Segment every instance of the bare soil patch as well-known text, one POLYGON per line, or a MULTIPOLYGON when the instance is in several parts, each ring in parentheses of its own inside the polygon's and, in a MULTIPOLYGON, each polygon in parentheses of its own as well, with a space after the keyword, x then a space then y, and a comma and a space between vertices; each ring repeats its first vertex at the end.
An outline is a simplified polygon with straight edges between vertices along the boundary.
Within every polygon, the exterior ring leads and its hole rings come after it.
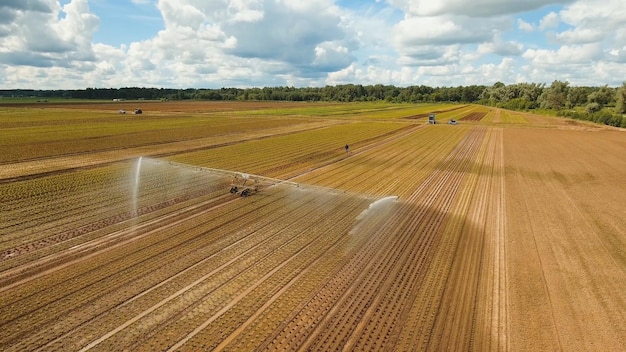
POLYGON ((487 112, 473 112, 460 118, 459 120, 466 121, 481 121, 486 114, 487 116, 487 112))
POLYGON ((426 113, 418 114, 404 117, 404 118, 409 119, 416 119, 425 118, 429 116, 431 114, 437 114, 442 113, 449 112, 465 108, 468 106, 466 105, 462 105, 464 106, 460 106, 448 109, 442 110, 438 110, 426 113))

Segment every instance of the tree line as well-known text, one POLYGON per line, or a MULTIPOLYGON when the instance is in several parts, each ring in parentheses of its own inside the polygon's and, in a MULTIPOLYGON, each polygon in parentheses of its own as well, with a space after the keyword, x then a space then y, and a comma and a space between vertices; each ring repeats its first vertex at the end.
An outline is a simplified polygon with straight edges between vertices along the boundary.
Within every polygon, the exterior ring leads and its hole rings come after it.
POLYGON ((431 87, 422 85, 418 86, 400 87, 379 84, 375 85, 348 84, 333 86, 296 88, 292 87, 195 89, 147 88, 134 87, 116 88, 90 88, 79 90, 0 90, 0 96, 33 96, 41 98, 61 98, 106 100, 119 99, 136 100, 140 99, 153 100, 201 100, 224 101, 316 101, 339 102, 368 102, 383 101, 395 103, 451 102, 480 104, 513 110, 526 111, 537 109, 555 110, 559 116, 588 120, 613 126, 626 127, 626 82, 620 87, 601 86, 597 87, 570 86, 568 82, 556 80, 551 85, 532 83, 518 83, 508 85, 498 82, 491 86, 477 85, 450 87, 431 87))

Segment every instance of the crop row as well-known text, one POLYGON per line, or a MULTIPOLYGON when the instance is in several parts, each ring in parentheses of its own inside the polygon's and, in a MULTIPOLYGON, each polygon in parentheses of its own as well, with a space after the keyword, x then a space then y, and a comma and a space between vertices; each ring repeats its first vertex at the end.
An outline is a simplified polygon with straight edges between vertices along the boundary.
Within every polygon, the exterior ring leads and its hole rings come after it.
MULTIPOLYGON (((111 286, 109 280, 97 273, 107 268, 107 272, 116 273, 121 276, 128 271, 121 263, 121 257, 125 260, 135 255, 122 250, 113 257, 107 256, 107 260, 97 260, 97 266, 85 265, 55 274, 43 279, 34 280, 30 283, 21 285, 21 294, 10 296, 14 298, 3 303, 9 304, 14 301, 13 305, 8 306, 7 310, 19 314, 13 318, 7 317, 18 332, 26 331, 18 336, 24 336, 27 332, 26 325, 20 323, 20 315, 25 318, 24 323, 35 328, 48 331, 57 329, 68 329, 68 326, 75 326, 77 317, 69 307, 76 304, 70 302, 86 302, 82 305, 98 303, 99 309, 84 311, 91 311, 98 312, 107 307, 103 299, 111 289, 118 289, 131 282, 135 285, 140 274, 136 274, 119 285, 111 286), (40 329, 46 325, 53 321, 58 323, 61 319, 61 312, 70 313, 67 319, 75 322, 66 324, 55 324, 55 328, 40 329), (45 282, 56 282, 59 294, 54 294, 55 290, 40 291, 36 293, 38 287, 46 287, 50 285, 45 282), (63 281, 69 283, 74 291, 67 291, 67 285, 62 285, 63 281), (30 311, 24 311, 19 307, 29 307, 30 311), (116 267, 111 267, 108 263, 116 263, 116 267), (86 290, 94 292, 90 295, 86 290), (67 276, 63 279, 60 275, 67 276), (36 318, 39 314, 42 318, 36 318), (109 290, 103 288, 108 286, 109 290)), ((154 272, 154 268, 141 267, 136 269, 139 273, 154 272)), ((144 249, 138 252, 145 257, 150 257, 150 251, 144 249)), ((186 257, 184 254, 176 252, 171 255, 176 258, 186 257)), ((228 217, 221 213, 220 221, 228 221, 228 217)), ((156 243, 155 234, 151 234, 150 242, 156 243)), ((189 231, 180 225, 175 231, 189 231)), ((6 336, 16 338, 9 330, 6 336)), ((213 218, 209 223, 214 224, 218 218, 213 218)), ((177 238, 170 235, 166 238, 177 238)), ((192 222, 186 221, 185 226, 192 222)), ((37 341, 30 341, 31 345, 37 341)), ((232 211, 229 215, 236 214, 232 211)))
POLYGON ((303 116, 333 118, 344 118, 352 120, 363 118, 372 119, 401 117, 413 114, 443 107, 449 107, 451 104, 422 104, 418 105, 412 104, 391 104, 384 106, 378 103, 361 103, 357 104, 334 104, 322 105, 316 104, 296 105, 289 107, 284 107, 277 105, 275 109, 266 109, 254 111, 239 111, 235 113, 236 115, 251 116, 303 116))
MULTIPOLYGON (((318 329, 333 335, 334 342, 337 337, 337 333, 349 329, 350 324, 338 324, 342 326, 338 329, 330 327, 319 328, 319 321, 314 317, 327 309, 334 307, 340 307, 344 306, 328 299, 329 295, 325 293, 323 302, 327 302, 324 309, 319 306, 315 306, 309 310, 313 315, 305 319, 299 318, 292 320, 300 323, 292 328, 287 327, 282 330, 286 333, 291 331, 292 337, 287 338, 286 336, 278 339, 271 342, 271 346, 281 346, 281 348, 295 348, 305 342, 302 338, 296 336, 307 336, 308 333, 304 327, 311 327, 318 326, 318 329), (309 322, 311 319, 318 322, 309 322)), ((370 272, 360 268, 362 266, 352 262, 344 267, 351 268, 351 274, 362 273, 364 283, 352 278, 345 278, 345 275, 341 277, 342 282, 331 282, 327 285, 336 290, 336 294, 348 291, 344 286, 349 283, 353 284, 353 288, 367 285, 367 281, 371 283, 373 279, 387 277, 378 270, 370 272)), ((371 237, 370 247, 365 253, 371 256, 375 253, 384 253, 393 252, 393 246, 388 249, 381 247, 379 242, 373 241, 371 237)), ((363 307, 363 305, 350 303, 349 306, 354 307, 363 307)), ((399 216, 399 219, 409 219, 414 216, 399 216)), ((391 226, 387 230, 398 227, 397 223, 391 226)), ((375 227, 371 229, 376 232, 379 228, 375 227)), ((395 257, 391 253, 389 256, 392 258, 395 257)), ((353 302, 349 298, 346 302, 353 302)), ((353 316, 355 315, 349 314, 345 316, 353 316)), ((379 260, 382 262, 388 262, 384 260, 379 260)), ((329 291, 330 296, 334 295, 329 291)), ((354 256, 358 258, 363 256, 354 256)), ((366 259, 364 263, 369 262, 366 259)), ((398 213, 404 212, 399 210, 398 213)), ((367 235, 364 236, 369 238, 367 235)), ((324 346, 329 347, 329 345, 324 346)))
MULTIPOLYGON (((232 267, 233 269, 230 269, 222 274, 221 272, 218 276, 218 274, 213 274, 217 276, 211 276, 212 280, 209 281, 208 284, 213 285, 220 282, 219 277, 222 277, 222 281, 224 279, 232 279, 234 274, 235 276, 237 272, 229 272, 229 271, 234 269, 237 270, 243 270, 241 269, 247 266, 249 267, 254 262, 249 261, 253 259, 259 255, 260 255, 268 249, 277 248, 277 244, 282 242, 280 240, 276 240, 277 242, 276 244, 270 245, 267 243, 263 243, 266 245, 258 249, 264 249, 257 253, 257 251, 251 252, 250 253, 250 254, 254 254, 254 256, 245 256, 240 260, 244 262, 247 261, 251 263, 251 264, 245 265, 241 264, 243 263, 233 264, 232 267)), ((306 221, 302 221, 302 217, 294 217, 292 221, 297 224, 298 224, 299 227, 306 226, 307 222, 306 221)), ((256 214, 251 214, 251 220, 249 221, 252 221, 252 219, 257 219, 263 214, 257 214, 260 212, 256 212, 256 214)), ((302 236, 307 237, 306 232, 302 232, 301 230, 295 232, 298 233, 302 236)), ((133 333, 131 332, 136 330, 135 329, 131 329, 127 331, 123 331, 126 333, 133 333)), ((270 226, 269 234, 274 233, 274 231, 270 225, 267 225, 270 226)), ((205 287, 200 287, 201 292, 207 288, 205 287)), ((239 278, 238 281, 239 282, 243 283, 250 280, 247 280, 239 281, 239 278)), ((231 292, 237 291, 238 290, 234 290, 234 291, 231 289, 226 291, 231 292)), ((311 207, 305 203, 304 203, 305 208, 306 207, 311 207)), ((354 209, 351 206, 346 208, 347 209, 354 209)), ((258 231, 258 230, 252 232, 256 235, 258 231)), ((253 274, 252 277, 257 277, 257 274, 253 274)), ((133 307, 136 306, 137 302, 133 303, 133 307)), ((187 308, 188 303, 182 306, 187 308)), ((155 297, 163 297, 163 295, 158 295, 155 297)), ((181 253, 175 253, 180 257, 181 253)), ((267 257, 270 259, 274 257, 274 255, 270 256, 272 257, 267 257)), ((273 218, 275 222, 278 219, 274 218, 273 218)), ((119 321, 119 317, 118 319, 114 320, 115 321, 119 321)), ((287 235, 290 233, 287 233, 282 236, 287 235)), ((147 321, 153 321, 147 318, 145 318, 149 320, 147 321)), ((122 336, 125 334, 121 334, 118 336, 122 336)), ((318 217, 313 217, 314 220, 318 217)), ((351 210, 349 211, 353 211, 355 210, 351 210)), ((270 223, 268 222, 268 224, 272 224, 270 223)), ((227 231, 224 235, 226 235, 227 231)), ((274 261, 274 259, 271 260, 274 261)), ((276 214, 279 215, 281 214, 276 214)), ((179 287, 181 286, 176 286, 179 287)), ((154 295, 149 295, 152 296, 154 295)), ((192 297, 194 296, 193 294, 192 297)), ((111 340, 114 341, 116 340, 111 340)))
MULTIPOLYGON (((405 245, 411 241, 419 241, 423 245, 428 232, 418 236, 414 235, 420 232, 409 223, 419 224, 425 215, 432 214, 427 207, 415 208, 411 204, 396 210, 395 222, 390 222, 388 227, 372 229, 373 233, 366 234, 369 229, 364 229, 362 235, 368 238, 369 242, 342 269, 328 284, 329 291, 320 290, 313 301, 291 321, 292 326, 287 326, 282 329, 283 334, 279 335, 270 345, 288 349, 300 348, 327 349, 341 348, 348 343, 349 337, 363 317, 369 307, 374 307, 377 296, 399 284, 395 282, 390 286, 382 283, 400 279, 401 275, 389 275, 403 266, 397 262, 399 256, 406 258, 415 256, 418 247, 405 245), (330 316, 324 317, 331 309, 338 309, 342 307, 339 311, 330 316), (418 215, 421 210, 422 215, 418 215)), ((414 270, 419 270, 419 266, 405 266, 414 270)), ((372 344, 366 349, 377 349, 372 344)), ((444 182, 442 177, 436 182, 444 182)), ((374 339, 381 343, 380 337, 374 339)), ((435 192, 444 192, 441 189, 435 192)), ((436 195, 433 199, 439 199, 436 195)))
POLYGON ((528 124, 528 120, 520 113, 516 112, 512 112, 508 110, 501 110, 500 117, 500 121, 501 123, 510 124, 528 124))
MULTIPOLYGON (((143 160, 143 170, 139 170, 136 162, 88 170, 81 170, 65 174, 60 174, 0 185, 3 200, 2 209, 6 214, 7 221, 2 226, 3 228, 31 223, 39 225, 38 231, 44 226, 50 225, 51 219, 39 217, 39 213, 52 213, 55 217, 59 215, 56 209, 60 209, 68 216, 75 214, 80 214, 84 217, 89 215, 90 211, 85 206, 93 207, 92 212, 96 212, 102 208, 115 207, 115 204, 123 203, 124 207, 129 207, 133 197, 138 196, 140 201, 151 202, 143 197, 144 190, 149 191, 154 188, 160 188, 163 193, 180 194, 191 182, 195 182, 194 188, 204 183, 210 183, 210 175, 191 174, 183 175, 179 172, 165 168, 149 171, 153 164, 146 165, 149 161, 143 160)), ((18 227, 10 232, 24 231, 30 226, 26 225, 22 228, 18 227)), ((3 234, 3 242, 8 238, 3 234)))
POLYGON ((372 138, 376 138, 407 126, 406 124, 362 122, 358 123, 343 124, 331 127, 242 143, 206 151, 200 151, 183 154, 171 157, 172 160, 184 163, 238 171, 273 177, 286 178, 293 176, 296 171, 306 170, 310 167, 326 161, 339 159, 345 155, 344 145, 349 143, 353 148, 366 143, 371 143, 372 138), (287 167, 283 172, 282 167, 287 167))
MULTIPOLYGON (((330 247, 287 285, 274 298, 219 345, 218 348, 227 348, 237 350, 249 350, 253 349, 262 350, 266 348, 273 350, 285 350, 289 348, 289 343, 284 339, 278 338, 280 332, 292 333, 309 326, 307 321, 303 327, 288 328, 292 323, 296 316, 316 295, 319 290, 331 284, 327 280, 349 261, 354 255, 361 253, 360 249, 366 244, 370 245, 381 235, 377 230, 384 230, 383 225, 392 215, 397 208, 397 202, 388 203, 383 206, 379 206, 375 211, 368 211, 365 216, 359 216, 355 225, 348 233, 340 238, 334 245, 330 247)), ((342 291, 342 286, 334 286, 337 293, 342 291)))
POLYGON ((476 153, 473 163, 466 164, 465 169, 468 173, 464 186, 460 189, 454 206, 448 211, 455 215, 449 219, 441 235, 442 246, 436 255, 437 262, 433 263, 433 273, 443 273, 443 279, 433 275, 428 275, 429 284, 419 295, 429 295, 422 299, 435 305, 436 316, 430 318, 427 311, 420 311, 425 307, 416 305, 411 313, 407 313, 407 326, 411 327, 402 333, 399 342, 400 350, 409 350, 417 346, 427 349, 434 348, 468 349, 471 339, 470 332, 474 325, 473 319, 479 314, 474 299, 475 289, 479 280, 480 264, 484 240, 482 236, 483 229, 479 224, 485 223, 474 217, 467 217, 471 209, 473 215, 485 215, 483 197, 488 194, 484 188, 489 182, 489 172, 481 176, 480 171, 489 171, 489 159, 492 154, 492 143, 488 133, 476 153), (423 326, 431 328, 420 334, 410 334, 423 326), (450 329, 457 329, 453 333, 450 329))
POLYGON ((83 111, 84 119, 70 117, 63 119, 64 111, 60 111, 57 120, 38 123, 30 120, 24 125, 0 130, 0 145, 3 149, 0 163, 15 162, 46 157, 93 152, 190 140, 224 135, 243 134, 264 129, 286 127, 308 122, 305 118, 241 117, 234 119, 208 115, 189 115, 165 118, 158 115, 134 117, 119 117, 124 115, 83 111))
POLYGON ((464 121, 481 121, 487 114, 487 112, 473 112, 460 118, 459 120, 464 121))
POLYGON ((460 128, 448 128, 448 126, 425 126, 408 134, 386 142, 371 149, 356 153, 347 159, 298 178, 298 181, 317 184, 351 191, 375 194, 381 196, 397 195, 403 198, 408 197, 434 167, 435 169, 469 130, 463 126, 455 126, 460 128))
MULTIPOLYGON (((326 206, 307 217, 301 219, 285 230, 281 236, 285 238, 280 245, 270 247, 268 255, 222 287, 204 298, 195 311, 192 310, 175 322, 177 328, 167 331, 177 331, 179 344, 188 343, 192 346, 200 341, 208 348, 213 348, 212 343, 218 342, 247 320, 250 313, 257 310, 285 285, 336 242, 350 229, 351 221, 359 210, 358 199, 345 198, 332 201, 338 201, 336 205, 326 206), (220 304, 211 304, 216 302, 223 302, 220 304)), ((157 345, 163 345, 163 334, 155 334, 155 341, 161 341, 157 345)), ((148 343, 146 350, 157 346, 148 343)))
MULTIPOLYGON (((452 261, 440 256, 434 256, 438 251, 453 252, 454 244, 447 244, 440 235, 448 216, 448 212, 464 182, 466 170, 470 168, 477 150, 482 140, 482 133, 473 129, 450 155, 447 160, 451 165, 441 168, 441 172, 434 172, 423 184, 429 184, 431 180, 437 183, 420 189, 410 197, 416 199, 409 204, 417 205, 417 213, 412 216, 412 224, 408 225, 404 236, 408 242, 400 248, 412 248, 397 256, 396 262, 382 287, 388 287, 367 310, 358 328, 352 332, 352 339, 348 340, 348 347, 353 346, 357 349, 377 349, 396 344, 395 340, 404 326, 397 323, 406 317, 408 308, 412 306, 417 290, 421 287, 420 280, 433 272, 426 270, 429 260, 444 260, 449 266, 452 261), (414 236, 415 232, 422 236, 414 236)), ((447 280, 443 279, 438 282, 445 285, 447 280)))
MULTIPOLYGON (((68 349, 94 348, 107 350, 226 349, 382 349, 394 346, 438 346, 428 338, 433 331, 444 331, 448 320, 464 331, 470 324, 454 313, 436 314, 445 297, 459 297, 468 312, 473 306, 471 287, 461 284, 463 273, 476 280, 477 267, 456 265, 452 257, 464 239, 455 237, 458 231, 443 231, 447 223, 460 225, 450 214, 472 211, 470 221, 483 221, 484 205, 468 207, 470 196, 488 190, 486 180, 476 177, 493 155, 480 159, 485 130, 464 126, 420 126, 405 122, 358 122, 257 140, 171 156, 177 161, 284 178, 302 174, 297 182, 311 182, 355 193, 344 193, 314 187, 285 185, 267 187, 252 197, 243 198, 227 193, 227 178, 144 158, 141 167, 127 163, 22 181, 42 182, 79 180, 72 188, 52 183, 36 195, 32 208, 19 195, 11 199, 18 208, 12 226, 30 234, 33 242, 69 233, 60 244, 38 249, 30 262, 14 260, 10 270, 26 270, 20 281, 0 287, 0 310, 7 313, 0 322, 3 333, 0 344, 3 350, 68 349), (375 206, 359 215, 373 200, 357 194, 400 195, 400 201, 375 206), (450 279, 462 295, 447 296, 445 286, 450 279), (18 218, 30 211, 37 215, 33 222, 19 222, 18 218), (62 206, 46 208, 44 202, 57 199, 62 206), (342 150, 348 137, 351 153, 342 150), (107 189, 107 193, 93 191, 89 186, 107 189), (53 214, 61 214, 55 224, 53 214), (44 230, 39 238, 36 229, 44 230)), ((462 255, 474 264, 481 258, 480 243, 472 243, 462 255)), ((467 342, 460 336, 449 345, 467 342)))
MULTIPOLYGON (((186 243, 187 251, 177 251, 177 255, 182 255, 183 260, 174 260, 169 265, 161 266, 153 275, 131 285, 134 296, 125 301, 119 293, 111 295, 111 300, 118 302, 112 309, 80 326, 78 334, 96 339, 109 329, 115 329, 121 322, 131 318, 136 314, 141 314, 142 310, 150 312, 149 308, 164 297, 173 294, 182 287, 188 286, 188 282, 198 281, 198 276, 202 276, 205 272, 228 263, 228 256, 238 252, 237 256, 244 256, 238 251, 249 252, 251 247, 262 245, 263 241, 243 230, 250 226, 250 222, 254 217, 254 213, 250 209, 240 212, 225 207, 224 212, 220 211, 220 220, 224 217, 225 223, 204 231, 204 235, 186 243), (236 213, 238 221, 234 222, 227 214, 236 213), (120 300, 124 302, 120 305, 120 300)), ((63 344, 74 339, 73 334, 59 339, 55 344, 63 344)), ((176 229, 167 229, 170 235, 176 236, 176 229)), ((261 207, 277 205, 269 202, 261 207)), ((208 222, 215 222, 217 218, 213 220, 203 219, 208 222)))
MULTIPOLYGON (((135 238, 132 242, 115 250, 105 250, 97 257, 78 266, 74 266, 39 280, 35 280, 19 287, 22 295, 12 295, 12 299, 7 299, 6 303, 22 297, 19 301, 15 301, 15 307, 8 309, 20 315, 20 307, 27 308, 33 312, 23 316, 25 325, 32 325, 34 329, 39 324, 45 323, 47 319, 35 319, 32 314, 43 314, 49 316, 56 311, 60 314, 68 311, 68 307, 80 302, 89 303, 88 297, 107 297, 102 294, 119 287, 111 284, 122 280, 120 287, 125 287, 150 272, 169 270, 164 264, 171 263, 181 264, 178 259, 186 257, 182 254, 194 248, 192 239, 215 240, 212 236, 200 236, 211 228, 220 227, 219 222, 227 222, 237 218, 237 212, 226 212, 227 208, 219 208, 214 212, 184 217, 185 221, 173 221, 168 218, 164 219, 168 225, 152 230, 140 239, 135 238), (39 291, 37 287, 46 286, 55 281, 58 285, 46 292, 39 291), (133 275, 126 280, 118 278, 129 274, 133 275), (173 229, 178 236, 170 236, 173 229), (25 298, 33 302, 28 304, 25 298), (30 292, 26 297, 22 294, 30 292), (54 292, 58 290, 58 297, 54 292), (156 260, 150 258, 161 258, 156 260)), ((20 324, 17 320, 10 326, 19 330, 20 324)), ((114 306, 120 303, 105 301, 114 306)), ((58 327, 69 328, 60 323, 58 327)), ((92 298, 93 302, 104 302, 92 298)), ((80 311, 94 312, 92 309, 80 311)), ((148 283, 146 287, 152 287, 148 283)), ((139 235, 131 233, 136 237, 139 235)))
MULTIPOLYGON (((181 202, 185 202, 197 197, 207 195, 214 191, 221 192, 227 187, 214 176, 206 173, 177 171, 173 168, 159 167, 149 160, 143 160, 143 172, 137 173, 131 169, 123 172, 116 168, 120 175, 116 177, 110 170, 93 170, 78 172, 64 178, 57 174, 53 179, 63 184, 73 183, 75 188, 58 191, 45 192, 30 203, 27 198, 13 201, 16 210, 7 210, 5 229, 6 234, 2 236, 5 258, 17 254, 19 248, 40 248, 79 236, 138 216, 142 216, 166 207, 171 207, 181 202), (11 243, 21 243, 21 245, 11 248, 11 243), (103 176, 94 180, 94 176, 103 176), (23 221, 23 216, 30 221, 23 221)), ((33 187, 51 181, 40 178, 23 182, 33 187)))

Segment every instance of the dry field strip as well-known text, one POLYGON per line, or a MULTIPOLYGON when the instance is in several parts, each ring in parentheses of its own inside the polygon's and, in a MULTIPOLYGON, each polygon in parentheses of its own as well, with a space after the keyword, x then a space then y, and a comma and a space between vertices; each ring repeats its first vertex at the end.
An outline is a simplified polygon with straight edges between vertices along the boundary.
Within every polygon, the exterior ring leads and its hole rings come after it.
POLYGON ((0 106, 0 351, 196 351, 217 350, 240 351, 427 351, 621 351, 626 334, 626 131, 568 120, 472 105, 314 104, 263 102, 254 103, 140 102, 27 105, 0 106), (250 186, 250 197, 229 191, 233 185, 250 186), (140 104, 143 115, 118 114, 119 108, 131 111, 140 104), (438 124, 427 124, 430 112, 436 112, 438 124))

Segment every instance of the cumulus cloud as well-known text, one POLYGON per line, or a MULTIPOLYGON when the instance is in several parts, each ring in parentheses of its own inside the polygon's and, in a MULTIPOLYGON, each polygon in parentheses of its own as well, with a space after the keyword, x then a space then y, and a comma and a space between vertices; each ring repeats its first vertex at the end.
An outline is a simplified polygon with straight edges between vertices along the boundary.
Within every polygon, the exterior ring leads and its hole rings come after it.
POLYGON ((626 64, 626 46, 618 49, 613 49, 607 50, 607 58, 609 62, 626 64))
POLYGON ((20 11, 31 12, 41 12, 46 13, 55 11, 58 6, 57 1, 46 0, 7 0, 0 3, 0 12, 4 13, 8 13, 20 11))
POLYGON ((353 64, 348 67, 328 75, 327 84, 333 85, 344 84, 351 84, 355 82, 365 85, 383 84, 408 85, 420 80, 414 69, 404 68, 400 70, 396 70, 382 67, 369 65, 363 66, 353 64))
MULTIPOLYGON (((210 2, 194 0, 179 1, 169 0, 160 0, 159 8, 165 20, 165 30, 161 31, 156 38, 150 41, 153 46, 157 46, 161 52, 176 52, 178 55, 154 53, 168 60, 217 68, 225 62, 235 63, 240 62, 242 66, 254 61, 266 61, 273 67, 280 66, 282 71, 293 70, 310 75, 316 71, 323 73, 345 67, 353 60, 351 44, 341 26, 341 19, 335 6, 330 1, 323 1, 300 3, 263 0, 251 1, 220 1, 210 2), (169 50, 165 49, 169 45, 169 50)), ((239 72, 248 75, 244 70, 236 69, 230 72, 239 72)))
POLYGON ((313 62, 313 66, 327 72, 332 72, 349 66, 354 59, 350 53, 349 49, 336 42, 323 42, 316 46, 315 51, 315 58, 313 62))
MULTIPOLYGON (((132 0, 128 6, 151 10, 147 16, 161 20, 163 26, 139 40, 123 42, 116 47, 93 41, 101 22, 87 0, 71 0, 63 6, 56 0, 7 0, 0 3, 0 85, 4 87, 41 87, 60 88, 94 86, 115 87, 124 86, 197 87, 297 85, 304 86, 348 83, 410 85, 417 84, 440 85, 511 83, 520 81, 549 82, 555 79, 570 79, 589 84, 597 81, 597 77, 606 77, 608 84, 621 84, 626 56, 626 8, 621 0, 606 0, 599 4, 594 0, 536 0, 520 1, 498 0, 394 0, 358 3, 333 0, 304 1, 274 0, 132 0), (529 13, 544 15, 534 23, 527 22, 529 13), (606 74, 613 69, 616 75, 606 74)), ((91 5, 97 11, 103 8, 98 1, 91 5)))
POLYGON ((621 0, 608 0, 603 2, 601 6, 596 2, 588 0, 582 0, 562 10, 559 15, 562 21, 574 28, 556 34, 557 40, 567 44, 600 42, 603 41, 610 43, 610 49, 618 48, 626 44, 626 8, 621 0))
POLYGON ((442 66, 454 64, 460 62, 462 56, 461 47, 460 45, 418 45, 420 46, 405 47, 403 50, 403 55, 399 57, 398 62, 404 66, 442 66))
POLYGON ((522 44, 510 41, 504 41, 497 39, 492 42, 487 43, 483 43, 479 45, 477 51, 482 54, 496 54, 502 56, 518 56, 522 54, 524 47, 522 44))
POLYGON ((20 2, 11 2, 0 5, 0 11, 13 13, 12 21, 6 34, 0 38, 0 52, 8 64, 41 67, 59 66, 66 67, 74 62, 95 60, 91 47, 92 37, 99 24, 98 18, 89 12, 87 0, 74 0, 60 8, 56 1, 34 0, 20 2))
POLYGON ((237 38, 237 46, 228 51, 236 56, 275 59, 296 64, 304 62, 313 63, 316 58, 316 48, 323 42, 341 41, 343 38, 343 31, 339 28, 340 18, 326 8, 311 8, 289 7, 279 3, 272 5, 268 2, 264 10, 264 17, 252 22, 232 24, 227 22, 223 26, 225 32, 237 38))
POLYGON ((599 3, 594 0, 581 0, 560 11, 560 16, 564 22, 574 26, 592 27, 604 29, 615 29, 626 24, 626 8, 622 0, 606 0, 599 3))
POLYGON ((466 28, 470 24, 467 18, 459 17, 455 18, 433 17, 411 17, 400 22, 396 27, 396 40, 399 48, 411 45, 444 44, 465 43, 481 42, 490 39, 493 34, 491 24, 479 23, 473 23, 471 32, 466 28))
POLYGON ((558 33, 555 36, 558 41, 567 44, 573 44, 592 43, 601 41, 605 36, 607 34, 595 29, 581 28, 576 28, 578 29, 569 30, 558 33))
POLYGON ((551 13, 546 20, 554 28, 556 23, 561 22, 570 27, 562 31, 551 34, 551 38, 556 42, 564 45, 557 49, 536 49, 527 51, 524 55, 538 77, 549 73, 553 75, 559 74, 573 82, 586 82, 586 84, 595 84, 601 80, 617 85, 622 80, 624 69, 619 67, 619 63, 625 63, 624 47, 626 49, 626 9, 621 0, 608 0, 601 3, 591 0, 580 0, 575 3, 562 9, 558 14, 551 13))
MULTIPOLYGON (((500 55, 520 55, 519 48, 513 43, 503 43, 498 40, 500 32, 512 27, 512 19, 500 16, 478 20, 465 15, 448 15, 427 16, 417 15, 418 11, 412 11, 394 27, 393 44, 399 55, 398 64, 405 66, 441 67, 453 65, 466 65, 471 61, 477 60, 482 55, 486 53, 492 53, 500 55)), ((418 76, 422 77, 423 72, 418 72, 418 76)))
POLYGON ((546 15, 540 20, 539 29, 543 31, 549 29, 558 27, 559 23, 559 15, 554 12, 550 12, 550 13, 546 15))
POLYGON ((530 0, 520 1, 498 0, 474 0, 470 3, 465 0, 440 0, 436 1, 428 0, 389 0, 390 3, 411 15, 418 16, 455 15, 461 15, 475 17, 488 17, 497 15, 512 14, 538 9, 548 5, 573 3, 576 0, 530 0))
POLYGON ((523 55, 524 58, 530 61, 533 65, 542 66, 587 65, 592 61, 600 59, 604 56, 602 48, 599 44, 585 44, 581 45, 572 45, 574 46, 564 45, 557 50, 541 49, 528 49, 523 55))
POLYGON ((525 21, 521 19, 517 19, 518 28, 523 31, 527 32, 531 32, 535 30, 535 26, 531 23, 525 22, 525 21))

